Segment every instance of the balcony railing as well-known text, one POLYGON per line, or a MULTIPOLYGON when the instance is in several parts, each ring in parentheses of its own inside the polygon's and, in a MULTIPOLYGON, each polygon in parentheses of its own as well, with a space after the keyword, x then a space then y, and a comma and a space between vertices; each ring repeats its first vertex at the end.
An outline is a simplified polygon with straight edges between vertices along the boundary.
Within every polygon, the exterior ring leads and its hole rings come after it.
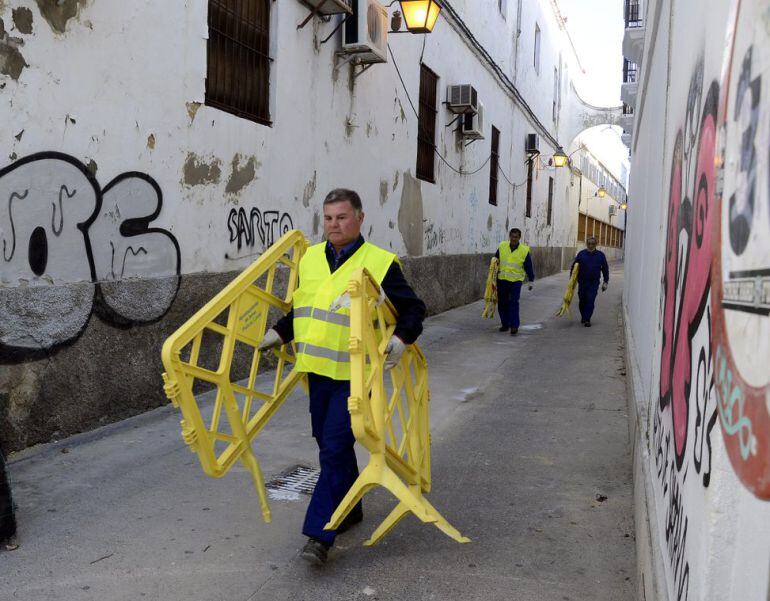
POLYGON ((636 64, 624 58, 623 71, 623 83, 636 83, 637 81, 638 68, 636 64))
POLYGON ((643 16, 641 12, 640 2, 637 0, 626 0, 624 12, 625 22, 625 28, 638 28, 643 26, 643 16))

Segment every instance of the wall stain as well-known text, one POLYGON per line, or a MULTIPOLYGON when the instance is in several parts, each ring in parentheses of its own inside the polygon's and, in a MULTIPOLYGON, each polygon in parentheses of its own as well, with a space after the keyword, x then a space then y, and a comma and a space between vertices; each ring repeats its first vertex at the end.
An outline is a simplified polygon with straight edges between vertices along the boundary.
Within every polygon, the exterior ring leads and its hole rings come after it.
POLYGON ((400 119, 402 123, 406 122, 406 114, 399 98, 396 96, 394 100, 394 108, 398 107, 399 112, 394 119, 394 122, 397 123, 400 119))
POLYGON ((154 134, 150 134, 147 139, 147 146, 150 150, 154 150, 156 141, 154 134))
POLYGON ((87 164, 86 166, 90 174, 94 176, 97 174, 98 166, 95 160, 91 159, 90 159, 87 164))
POLYGON ((303 198, 302 202, 304 207, 309 208, 310 201, 315 194, 317 189, 317 171, 314 170, 313 177, 305 186, 303 194, 303 198))
POLYGON ((190 152, 187 156, 183 169, 183 177, 182 184, 189 187, 214 183, 219 183, 221 176, 221 161, 217 158, 213 158, 209 163, 194 153, 190 152))
POLYGON ((256 171, 261 165, 254 156, 249 157, 247 161, 242 166, 240 162, 243 157, 239 154, 235 154, 231 164, 231 172, 225 188, 225 194, 237 194, 256 178, 256 171))
POLYGON ((66 32, 66 27, 69 20, 78 16, 82 8, 87 4, 88 0, 35 0, 42 16, 55 32, 63 34, 66 32))
POLYGON ((318 212, 315 212, 313 216, 312 231, 312 233, 315 237, 319 232, 320 220, 320 216, 318 212))
POLYGON ((398 186, 400 177, 400 172, 396 171, 394 176, 394 180, 392 190, 395 191, 398 186))
POLYGON ((6 31, 4 22, 0 18, 0 74, 7 75, 13 79, 18 80, 24 68, 29 66, 18 48, 24 45, 24 41, 20 38, 10 37, 6 31))
POLYGON ((423 204, 420 183, 407 170, 404 174, 402 194, 398 215, 398 227, 403 239, 409 256, 421 256, 423 252, 423 204))
POLYGON ((386 203, 388 198, 388 194, 389 182, 386 180, 380 180, 380 197, 379 201, 381 207, 386 203))
POLYGON ((487 224, 487 230, 490 231, 492 230, 493 224, 493 219, 491 213, 488 217, 487 224))
POLYGON ((187 102, 186 105, 187 112, 190 119, 190 125, 192 125, 195 119, 196 114, 202 103, 198 102, 187 102))
POLYGON ((20 7, 13 9, 12 14, 13 23, 18 31, 23 34, 32 34, 33 16, 32 11, 26 7, 20 7))
POLYGON ((25 131, 23 128, 19 133, 14 136, 17 141, 20 142, 22 138, 25 131))

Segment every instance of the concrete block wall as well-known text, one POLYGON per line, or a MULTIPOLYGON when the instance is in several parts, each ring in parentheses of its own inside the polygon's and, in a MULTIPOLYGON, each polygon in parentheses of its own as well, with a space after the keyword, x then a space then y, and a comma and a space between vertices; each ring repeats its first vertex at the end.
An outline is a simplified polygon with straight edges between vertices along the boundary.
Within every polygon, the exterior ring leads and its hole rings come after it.
POLYGON ((770 1, 740 2, 713 0, 654 0, 646 4, 646 36, 635 115, 627 233, 624 308, 626 322, 631 434, 633 438, 640 601, 766 601, 770 596, 770 290, 770 82, 770 1))

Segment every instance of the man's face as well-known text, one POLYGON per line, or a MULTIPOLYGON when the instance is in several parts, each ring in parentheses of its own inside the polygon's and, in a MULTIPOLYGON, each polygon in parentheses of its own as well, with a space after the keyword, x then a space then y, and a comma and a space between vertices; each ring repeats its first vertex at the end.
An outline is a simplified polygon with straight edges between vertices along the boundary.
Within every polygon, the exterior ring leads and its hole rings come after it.
POLYGON ((596 248, 597 244, 596 239, 592 238, 589 238, 586 243, 587 249, 592 252, 597 249, 596 248))
POLYGON ((357 240, 360 235, 361 226, 364 219, 364 213, 354 209, 350 202, 347 200, 324 205, 324 230, 327 240, 334 246, 339 249, 357 240))
POLYGON ((518 232, 510 232, 509 237, 510 241, 514 246, 519 244, 521 238, 521 234, 518 232))

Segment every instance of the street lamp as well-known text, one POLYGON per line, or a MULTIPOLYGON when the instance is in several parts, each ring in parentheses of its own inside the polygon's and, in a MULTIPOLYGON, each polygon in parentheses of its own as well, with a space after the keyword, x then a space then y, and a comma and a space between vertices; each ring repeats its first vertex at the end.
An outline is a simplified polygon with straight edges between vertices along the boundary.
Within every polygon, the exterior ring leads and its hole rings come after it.
POLYGON ((415 33, 431 33, 437 20, 442 7, 437 0, 400 0, 400 4, 408 32, 415 33))
POLYGON ((552 158, 554 166, 558 168, 560 167, 564 167, 569 163, 569 158, 560 147, 554 154, 552 158))
POLYGON ((627 208, 627 203, 621 203, 620 207, 622 210, 626 210, 627 208))
POLYGON ((606 189, 602 186, 600 186, 596 193, 596 197, 597 196, 600 198, 604 198, 606 195, 606 189))

